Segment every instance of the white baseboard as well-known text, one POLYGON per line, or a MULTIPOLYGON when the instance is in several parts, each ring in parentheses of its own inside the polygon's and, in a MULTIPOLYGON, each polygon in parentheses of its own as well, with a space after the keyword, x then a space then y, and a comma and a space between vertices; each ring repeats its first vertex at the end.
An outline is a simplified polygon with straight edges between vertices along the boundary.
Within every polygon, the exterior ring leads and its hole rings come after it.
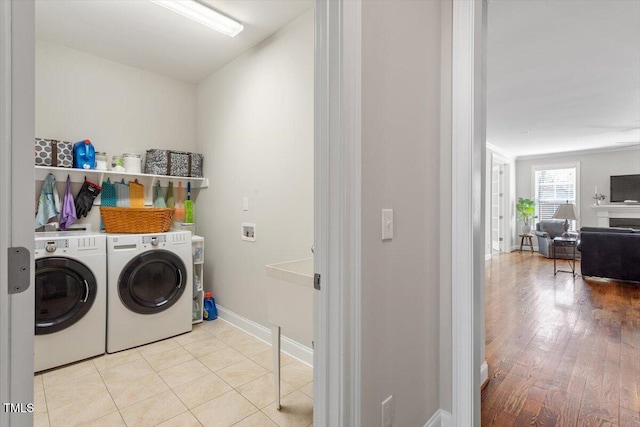
MULTIPOLYGON (((271 330, 264 326, 237 314, 216 304, 218 311, 219 318, 226 321, 271 346, 271 330)), ((312 367, 313 365, 313 350, 289 338, 281 336, 281 351, 290 356, 312 367)))
POLYGON ((486 361, 486 359, 482 365, 481 364, 480 375, 480 385, 482 386, 488 378, 488 365, 486 361))
POLYGON ((490 253, 486 254, 485 255, 485 261, 487 261, 491 260, 492 256, 492 254, 490 253))
POLYGON ((448 412, 442 409, 438 409, 433 415, 427 422, 423 427, 451 427, 451 413, 448 412))

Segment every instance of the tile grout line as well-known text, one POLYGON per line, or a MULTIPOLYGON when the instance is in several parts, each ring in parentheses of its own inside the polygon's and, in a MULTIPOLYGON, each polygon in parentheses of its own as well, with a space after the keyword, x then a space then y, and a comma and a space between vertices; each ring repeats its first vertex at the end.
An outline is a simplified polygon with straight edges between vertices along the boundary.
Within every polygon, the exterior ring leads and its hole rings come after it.
MULTIPOLYGON (((126 426, 128 426, 128 425, 123 415, 120 410, 120 409, 112 395, 110 390, 105 381, 101 371, 97 368, 97 365, 95 365, 95 360, 93 360, 94 365, 109 395, 121 419, 126 426)), ((114 366, 116 367, 124 365, 123 363, 122 365, 114 366)), ((95 420, 91 420, 89 421, 93 421, 95 420)), ((52 427, 54 426, 49 426, 52 427)))

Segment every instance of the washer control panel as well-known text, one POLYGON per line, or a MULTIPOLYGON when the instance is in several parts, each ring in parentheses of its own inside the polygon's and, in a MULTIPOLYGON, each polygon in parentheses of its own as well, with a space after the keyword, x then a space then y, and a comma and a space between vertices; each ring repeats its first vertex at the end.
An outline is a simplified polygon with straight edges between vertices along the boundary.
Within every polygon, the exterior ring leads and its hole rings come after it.
POLYGON ((49 253, 53 253, 60 249, 64 251, 69 248, 69 239, 53 239, 51 240, 37 240, 35 243, 35 249, 36 251, 40 250, 44 250, 49 253))

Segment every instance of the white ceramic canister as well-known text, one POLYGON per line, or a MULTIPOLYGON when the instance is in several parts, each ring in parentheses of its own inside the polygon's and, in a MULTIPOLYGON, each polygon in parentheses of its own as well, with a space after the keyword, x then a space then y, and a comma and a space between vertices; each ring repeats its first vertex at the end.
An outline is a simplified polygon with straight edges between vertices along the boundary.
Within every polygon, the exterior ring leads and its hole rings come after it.
POLYGON ((123 165, 127 173, 141 173, 142 157, 140 154, 132 153, 123 153, 123 165))

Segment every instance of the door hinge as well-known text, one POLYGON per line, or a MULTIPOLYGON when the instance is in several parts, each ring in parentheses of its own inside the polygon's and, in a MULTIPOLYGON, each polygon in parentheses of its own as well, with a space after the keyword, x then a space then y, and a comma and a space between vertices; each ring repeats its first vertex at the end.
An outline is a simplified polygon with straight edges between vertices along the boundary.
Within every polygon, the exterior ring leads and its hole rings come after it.
POLYGON ((504 217, 503 216, 499 216, 499 219, 504 219, 504 217))
POLYGON ((504 196, 503 193, 499 193, 499 197, 503 197, 504 196))
POLYGON ((317 290, 321 290, 321 276, 319 273, 315 273, 314 276, 314 288, 317 290))
POLYGON ((501 236, 499 239, 500 243, 501 242, 504 240, 501 236))
POLYGON ((31 265, 30 258, 30 254, 29 250, 23 247, 8 247, 8 294, 15 294, 23 292, 29 288, 30 282, 30 269, 31 265))

